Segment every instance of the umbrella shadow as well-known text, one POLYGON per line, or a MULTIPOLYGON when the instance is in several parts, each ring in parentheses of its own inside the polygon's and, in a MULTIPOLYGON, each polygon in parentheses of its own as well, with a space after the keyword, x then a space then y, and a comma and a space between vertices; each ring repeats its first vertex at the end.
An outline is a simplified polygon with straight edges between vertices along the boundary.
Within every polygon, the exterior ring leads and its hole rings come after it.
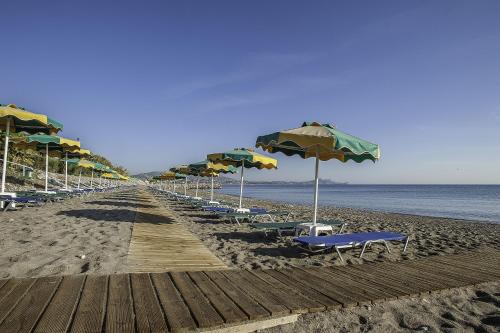
POLYGON ((142 208, 153 208, 157 206, 146 204, 139 203, 120 201, 111 201, 101 200, 97 200, 95 201, 86 202, 86 204, 99 205, 103 205, 114 206, 123 207, 142 208))
POLYGON ((291 245, 289 246, 282 246, 278 247, 268 248, 263 247, 251 250, 255 255, 263 256, 276 257, 280 257, 300 259, 307 256, 304 251, 291 245))
POLYGON ((62 215, 70 217, 83 218, 101 222, 120 222, 141 223, 164 224, 171 224, 175 222, 172 219, 166 216, 147 213, 138 213, 134 210, 124 209, 113 209, 109 210, 103 209, 80 209, 78 210, 71 210, 61 211, 56 214, 60 216, 62 215))
POLYGON ((257 232, 240 232, 235 231, 231 232, 222 232, 214 233, 213 236, 220 240, 238 240, 243 241, 247 243, 251 243, 258 244, 256 243, 267 244, 273 244, 276 242, 276 238, 272 237, 266 237, 263 233, 257 232))

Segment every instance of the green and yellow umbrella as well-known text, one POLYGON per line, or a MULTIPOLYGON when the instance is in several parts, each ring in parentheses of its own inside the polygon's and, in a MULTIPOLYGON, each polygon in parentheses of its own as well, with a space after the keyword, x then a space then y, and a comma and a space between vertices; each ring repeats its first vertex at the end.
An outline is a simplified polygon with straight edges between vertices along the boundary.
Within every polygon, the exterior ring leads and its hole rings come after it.
POLYGON ((179 165, 169 169, 169 171, 185 175, 184 180, 184 194, 186 197, 187 193, 187 186, 188 176, 190 171, 188 165, 179 165))
POLYGON ((165 172, 159 176, 158 175, 158 179, 163 180, 169 180, 173 181, 173 192, 175 192, 175 188, 176 184, 175 185, 175 180, 180 179, 185 179, 186 177, 186 175, 184 174, 171 171, 166 171, 168 172, 165 172))
MULTIPOLYGON (((76 149, 70 150, 66 150, 65 153, 65 189, 68 189, 68 165, 69 159, 85 157, 89 157, 91 154, 90 150, 78 148, 76 149)), ((80 172, 80 176, 81 176, 81 170, 80 172)), ((80 177, 79 178, 80 181, 80 177)))
POLYGON ((91 161, 84 159, 74 158, 70 158, 72 159, 67 159, 67 163, 75 166, 76 167, 80 168, 78 183, 78 184, 77 188, 80 189, 81 178, 82 172, 81 168, 87 169, 91 169, 93 170, 95 166, 95 163, 91 161))
POLYGON ((274 133, 258 137, 256 141, 256 147, 260 147, 264 150, 271 153, 282 152, 288 156, 297 155, 305 159, 312 157, 316 159, 315 168, 314 214, 313 219, 313 226, 315 226, 317 221, 319 160, 325 161, 333 158, 345 163, 350 160, 359 163, 369 159, 374 162, 380 158, 380 150, 379 145, 366 141, 346 133, 339 131, 334 125, 328 124, 321 124, 317 122, 304 122, 301 127, 274 133))
POLYGON ((80 142, 54 135, 39 134, 17 137, 12 140, 14 144, 22 148, 37 151, 45 152, 46 158, 45 183, 45 192, 48 192, 48 165, 49 155, 52 156, 59 157, 67 151, 74 151, 80 148, 80 142))
MULTIPOLYGON (((218 177, 220 173, 231 173, 233 174, 237 172, 237 170, 234 166, 230 165, 217 164, 209 161, 205 160, 196 163, 188 164, 189 174, 191 174, 200 177, 211 177, 211 195, 210 202, 213 202, 214 186, 214 177, 218 177)), ((198 193, 199 179, 197 179, 196 186, 195 197, 198 197, 198 193)))
POLYGON ((267 156, 256 153, 253 149, 240 148, 236 148, 230 151, 221 153, 215 153, 207 155, 207 160, 214 163, 226 165, 230 165, 236 167, 241 167, 240 184, 240 189, 239 210, 243 211, 242 205, 244 174, 244 168, 271 169, 277 169, 277 160, 267 156))
POLYGON ((29 134, 43 133, 50 134, 54 134, 63 129, 62 124, 50 118, 45 115, 33 113, 20 108, 13 104, 4 105, 0 104, 0 127, 5 128, 5 134, 4 155, 2 173, 1 194, 5 194, 5 183, 7 170, 8 156, 8 152, 10 132, 21 132, 29 134))

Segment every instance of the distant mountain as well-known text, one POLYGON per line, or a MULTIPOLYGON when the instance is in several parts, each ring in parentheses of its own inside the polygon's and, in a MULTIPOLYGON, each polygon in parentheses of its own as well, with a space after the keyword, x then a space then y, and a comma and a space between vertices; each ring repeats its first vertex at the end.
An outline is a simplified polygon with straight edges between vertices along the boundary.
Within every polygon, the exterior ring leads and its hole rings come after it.
MULTIPOLYGON (((252 185, 283 185, 304 186, 313 185, 314 179, 309 181, 245 181, 245 184, 252 185)), ((320 178, 318 182, 322 185, 347 185, 349 182, 338 182, 328 179, 324 179, 320 178)), ((238 179, 221 176, 219 181, 223 184, 239 184, 240 180, 238 179)))
POLYGON ((153 172, 142 173, 131 176, 142 180, 146 180, 155 176, 160 176, 158 175, 162 174, 162 171, 151 171, 153 172))

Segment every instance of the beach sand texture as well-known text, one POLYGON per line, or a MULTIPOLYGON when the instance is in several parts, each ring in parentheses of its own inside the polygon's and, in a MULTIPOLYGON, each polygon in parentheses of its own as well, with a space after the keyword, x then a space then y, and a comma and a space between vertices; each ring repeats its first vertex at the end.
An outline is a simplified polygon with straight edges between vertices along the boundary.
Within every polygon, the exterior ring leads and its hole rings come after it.
MULTIPOLYGON (((137 189, 127 189, 115 193, 99 194, 12 212, 0 213, 0 278, 79 274, 98 274, 128 272, 127 255, 133 226, 138 208, 145 211, 151 203, 137 197, 137 189)), ((269 332, 401 332, 425 331, 434 332, 497 332, 500 326, 500 282, 458 289, 424 297, 386 302, 372 305, 304 315, 294 324, 273 328, 269 332)), ((409 234, 412 239, 407 254, 401 254, 401 246, 393 244, 390 255, 382 247, 374 246, 363 259, 356 258, 360 251, 346 251, 344 257, 349 265, 372 261, 397 261, 432 255, 443 255, 483 249, 500 248, 500 225, 486 223, 362 211, 352 209, 320 207, 320 219, 338 218, 349 223, 347 231, 378 230, 391 230, 409 234)), ((336 255, 331 253, 308 256, 291 245, 290 238, 265 237, 262 233, 253 231, 247 226, 226 223, 174 201, 161 200, 162 204, 218 257, 231 268, 251 269, 302 266, 328 266, 341 264, 336 255)), ((296 219, 307 220, 311 215, 311 207, 245 199, 245 207, 255 206, 292 211, 296 219)), ((236 201, 234 197, 220 196, 227 201, 236 201)))
POLYGON ((0 213, 0 278, 19 277, 34 277, 54 275, 65 275, 83 273, 112 273, 126 271, 126 258, 137 207, 144 204, 133 199, 133 192, 126 191, 119 193, 97 194, 82 198, 71 198, 61 202, 49 203, 41 207, 31 207, 20 210, 0 213))

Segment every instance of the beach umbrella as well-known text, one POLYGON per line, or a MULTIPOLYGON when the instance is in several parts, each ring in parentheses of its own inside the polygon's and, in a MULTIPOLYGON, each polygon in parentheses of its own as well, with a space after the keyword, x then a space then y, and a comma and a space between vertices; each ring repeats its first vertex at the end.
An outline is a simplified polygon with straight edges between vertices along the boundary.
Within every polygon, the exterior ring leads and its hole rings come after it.
POLYGON ((350 160, 359 163, 369 159, 374 162, 380 158, 380 150, 379 145, 366 141, 338 130, 334 125, 328 124, 322 124, 315 122, 304 122, 301 127, 274 133, 258 137, 256 141, 256 147, 260 147, 264 150, 271 153, 281 152, 288 156, 297 155, 303 158, 315 158, 314 205, 313 222, 313 226, 316 226, 317 216, 319 175, 319 160, 325 161, 333 158, 345 163, 350 160))
POLYGON ((45 152, 46 159, 45 182, 45 192, 48 192, 48 166, 49 156, 61 157, 62 154, 66 151, 75 151, 76 149, 80 149, 80 142, 54 135, 40 134, 35 134, 14 138, 13 140, 14 144, 21 147, 21 148, 34 150, 36 151, 45 152))
POLYGON ((234 150, 221 153, 215 153, 207 155, 208 160, 214 163, 226 165, 231 165, 235 167, 241 167, 240 182, 240 188, 239 211, 243 211, 242 206, 244 175, 244 168, 271 169, 277 169, 277 160, 267 156, 256 153, 253 149, 239 148, 232 149, 234 150))
MULTIPOLYGON (((199 177, 211 177, 211 189, 210 202, 213 202, 214 192, 214 177, 218 177, 220 173, 225 173, 223 174, 231 173, 233 174, 237 172, 237 170, 234 166, 230 165, 226 165, 214 163, 206 160, 195 163, 189 164, 188 166, 190 174, 195 175, 199 177)), ((195 197, 199 196, 198 195, 198 191, 199 179, 197 179, 195 197)))
POLYGON ((2 171, 1 194, 5 194, 5 188, 7 168, 8 158, 9 137, 11 132, 22 132, 28 134, 35 134, 40 133, 51 134, 55 134, 63 128, 62 124, 46 116, 47 115, 33 113, 20 108, 13 104, 5 105, 0 105, 0 128, 5 128, 5 138, 2 171))
POLYGON ((175 180, 178 179, 185 179, 186 177, 186 175, 184 174, 178 173, 171 171, 167 171, 160 175, 159 178, 161 180, 172 180, 173 182, 173 192, 175 192, 175 180))
MULTIPOLYGON (((82 168, 91 169, 93 170, 95 166, 95 163, 84 159, 74 158, 70 158, 72 159, 68 159, 66 163, 71 164, 79 168, 80 168, 78 183, 78 184, 77 188, 80 189, 81 178, 82 170, 81 171, 82 168)), ((91 185, 92 187, 92 182, 91 185)))
MULTIPOLYGON (((65 153, 65 188, 67 191, 68 187, 68 165, 69 159, 85 157, 89 157, 91 154, 90 150, 78 148, 79 149, 69 150, 71 151, 66 150, 65 153)), ((81 169, 80 171, 80 177, 81 175, 81 169)))
POLYGON ((95 162, 91 177, 91 186, 92 188, 93 180, 93 172, 94 170, 99 172, 99 186, 101 186, 102 182, 102 175, 105 173, 110 173, 114 171, 108 166, 98 162, 95 162))
POLYGON ((180 166, 173 167, 169 169, 169 171, 185 175, 184 180, 184 194, 186 197, 187 193, 187 183, 188 177, 187 177, 189 173, 189 169, 188 165, 178 165, 180 166))

